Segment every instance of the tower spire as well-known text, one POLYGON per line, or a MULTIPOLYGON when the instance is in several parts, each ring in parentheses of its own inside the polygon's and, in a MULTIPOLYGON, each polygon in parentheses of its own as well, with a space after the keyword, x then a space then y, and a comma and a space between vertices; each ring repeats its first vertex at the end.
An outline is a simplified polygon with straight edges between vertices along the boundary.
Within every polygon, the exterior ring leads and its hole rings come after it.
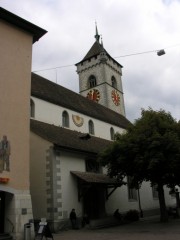
POLYGON ((95 25, 96 29, 95 28, 96 33, 94 37, 95 37, 96 41, 99 42, 100 35, 98 34, 97 23, 95 21, 95 25))

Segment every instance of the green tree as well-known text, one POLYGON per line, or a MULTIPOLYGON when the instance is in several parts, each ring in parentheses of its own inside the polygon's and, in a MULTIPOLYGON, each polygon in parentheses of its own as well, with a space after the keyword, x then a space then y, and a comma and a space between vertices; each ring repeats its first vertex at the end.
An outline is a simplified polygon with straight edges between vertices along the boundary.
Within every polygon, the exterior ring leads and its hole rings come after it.
POLYGON ((150 181, 152 186, 157 186, 157 188, 159 199, 161 221, 164 222, 168 221, 168 215, 165 202, 164 190, 164 186, 171 188, 175 188, 175 185, 180 185, 180 123, 175 120, 171 115, 163 110, 155 111, 150 108, 147 110, 142 109, 141 118, 137 119, 134 124, 130 126, 124 134, 118 135, 116 140, 110 147, 100 154, 100 161, 107 166, 109 176, 118 178, 121 182, 126 176, 130 176, 132 180, 132 186, 136 187, 140 187, 143 181, 150 181))

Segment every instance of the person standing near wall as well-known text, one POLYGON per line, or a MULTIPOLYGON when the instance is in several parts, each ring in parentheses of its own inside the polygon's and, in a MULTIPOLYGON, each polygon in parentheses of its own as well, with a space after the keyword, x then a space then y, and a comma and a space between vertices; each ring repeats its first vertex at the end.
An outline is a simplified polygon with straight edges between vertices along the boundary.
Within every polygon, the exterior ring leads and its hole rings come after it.
POLYGON ((77 218, 76 213, 74 208, 73 208, 70 213, 70 222, 71 220, 72 229, 77 229, 77 218))

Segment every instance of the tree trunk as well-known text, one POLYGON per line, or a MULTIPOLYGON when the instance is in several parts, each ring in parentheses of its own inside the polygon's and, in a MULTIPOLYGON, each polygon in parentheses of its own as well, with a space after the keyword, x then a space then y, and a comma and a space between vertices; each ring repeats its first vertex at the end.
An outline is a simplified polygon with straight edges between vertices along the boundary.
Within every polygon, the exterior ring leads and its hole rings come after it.
POLYGON ((164 192, 163 186, 162 184, 158 184, 158 194, 159 198, 160 210, 160 221, 163 222, 168 222, 168 214, 165 201, 164 192))

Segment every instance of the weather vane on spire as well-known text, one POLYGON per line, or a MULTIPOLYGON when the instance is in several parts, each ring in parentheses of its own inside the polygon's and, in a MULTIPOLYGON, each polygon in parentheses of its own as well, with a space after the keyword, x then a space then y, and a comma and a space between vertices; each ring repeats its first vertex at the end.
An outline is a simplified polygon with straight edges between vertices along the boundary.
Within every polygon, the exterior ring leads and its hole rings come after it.
POLYGON ((103 48, 103 42, 102 35, 100 35, 101 37, 101 44, 103 48))
POLYGON ((94 36, 97 42, 99 42, 100 35, 98 33, 97 24, 96 20, 95 22, 96 30, 95 28, 96 32, 95 36, 94 36))

